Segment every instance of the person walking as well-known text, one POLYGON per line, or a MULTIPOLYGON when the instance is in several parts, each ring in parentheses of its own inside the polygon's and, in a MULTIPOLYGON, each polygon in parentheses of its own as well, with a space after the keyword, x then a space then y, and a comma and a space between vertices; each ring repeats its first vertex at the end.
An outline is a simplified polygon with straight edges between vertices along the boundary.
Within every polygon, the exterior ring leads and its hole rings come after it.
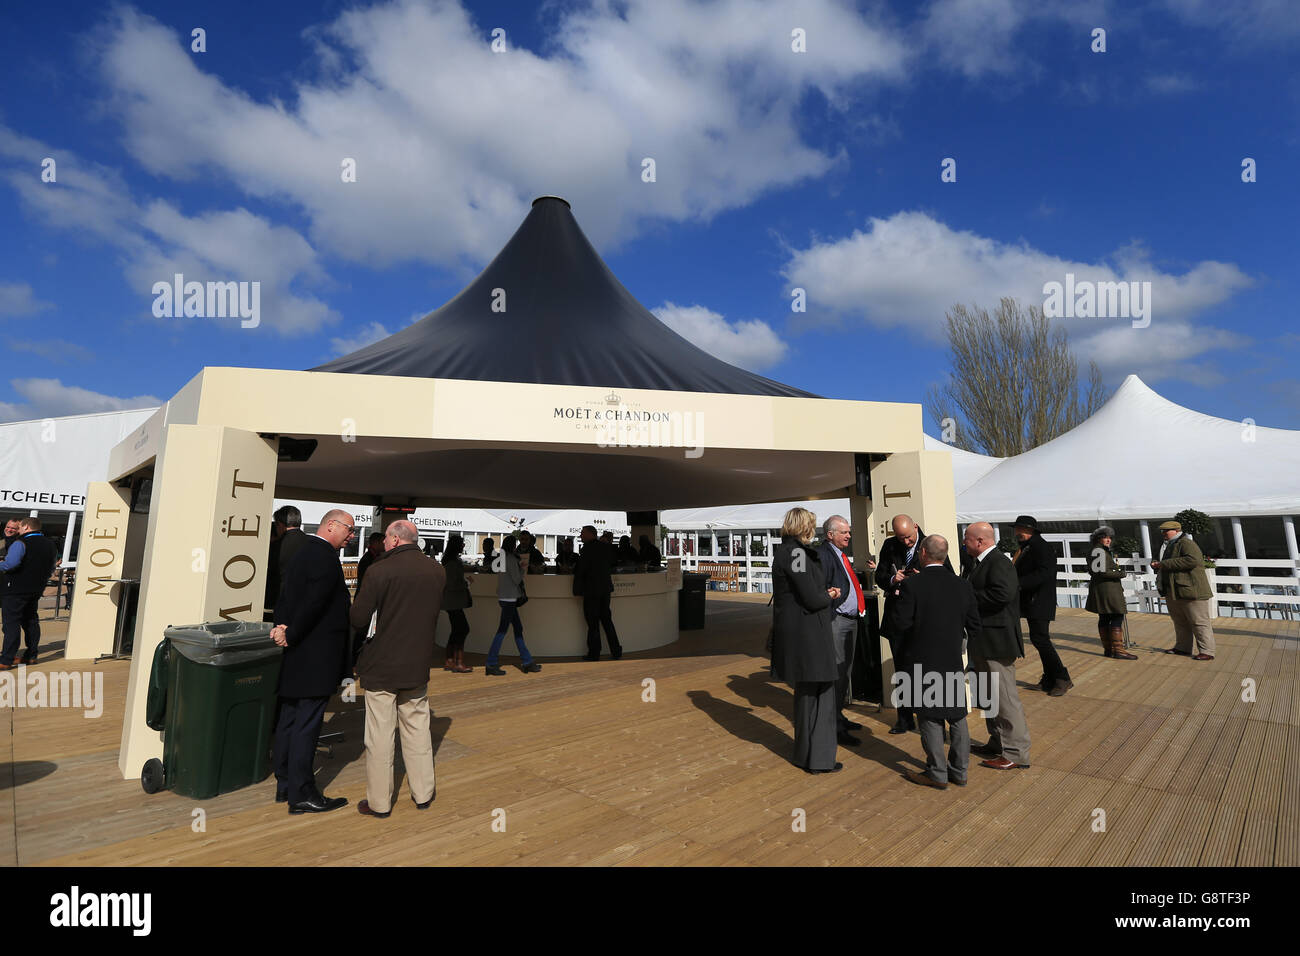
POLYGON ((1112 550, 1115 529, 1103 525, 1092 532, 1090 539, 1089 572, 1089 586, 1085 609, 1098 615, 1098 633, 1101 640, 1105 657, 1123 660, 1136 660, 1137 656, 1125 650, 1123 625, 1127 607, 1123 586, 1124 572, 1116 563, 1112 550))
POLYGON ((503 676, 506 672, 499 666, 499 652, 508 627, 513 627, 515 641, 520 657, 520 668, 525 674, 542 670, 540 664, 535 663, 524 641, 522 624, 518 606, 521 599, 526 600, 524 585, 524 571, 520 557, 517 552, 518 544, 515 536, 505 536, 501 549, 493 558, 493 569, 497 575, 497 586, 498 600, 501 610, 498 629, 493 638, 486 663, 485 673, 492 676, 503 676))
POLYGON ((773 673, 793 687, 794 750, 791 762, 807 772, 816 774, 840 771, 843 765, 835 759, 837 752, 837 704, 834 692, 839 674, 831 625, 831 608, 842 596, 839 589, 826 587, 820 554, 811 544, 817 529, 815 515, 802 508, 791 508, 784 517, 781 542, 774 550, 772 568, 773 590, 773 673))
POLYGON ((434 634, 445 583, 444 567, 421 551, 417 527, 407 519, 392 522, 382 536, 384 552, 374 560, 352 606, 349 617, 353 628, 367 628, 373 614, 376 620, 375 633, 366 640, 356 666, 365 701, 365 763, 367 796, 357 804, 361 814, 384 819, 392 813, 394 733, 399 733, 411 798, 420 810, 432 805, 436 790, 427 688, 434 647, 434 634))
POLYGON ((57 558, 54 546, 42 532, 42 523, 39 517, 29 516, 19 520, 17 537, 10 543, 0 569, 3 573, 3 596, 0 600, 0 617, 3 633, 3 649, 0 653, 0 670, 9 670, 21 664, 34 664, 37 659, 41 633, 38 613, 39 603, 55 567, 57 558), (25 633, 26 649, 18 658, 19 643, 25 633))
POLYGON ((1022 515, 1016 519, 1013 531, 1020 547, 1012 561, 1017 573, 1020 597, 1019 615, 1026 620, 1031 642, 1039 654, 1043 669, 1039 682, 1040 689, 1054 697, 1064 696, 1074 685, 1051 640, 1050 623, 1055 620, 1056 607, 1057 557, 1055 548, 1040 535, 1035 517, 1022 515))
POLYGON ((1157 592, 1165 599, 1175 630, 1175 646, 1164 653, 1189 656, 1198 661, 1214 660, 1216 647, 1210 619, 1210 600, 1213 596, 1204 567, 1204 555, 1193 539, 1182 531, 1180 522, 1171 520, 1161 524, 1158 528, 1164 539, 1158 560, 1152 562, 1152 569, 1157 571, 1157 592))
POLYGON ((464 644, 470 629, 465 612, 473 604, 469 588, 470 577, 466 573, 461 557, 466 543, 461 535, 455 534, 448 538, 442 561, 446 579, 441 606, 447 611, 451 628, 447 644, 444 670, 456 673, 472 673, 473 669, 464 664, 464 644))

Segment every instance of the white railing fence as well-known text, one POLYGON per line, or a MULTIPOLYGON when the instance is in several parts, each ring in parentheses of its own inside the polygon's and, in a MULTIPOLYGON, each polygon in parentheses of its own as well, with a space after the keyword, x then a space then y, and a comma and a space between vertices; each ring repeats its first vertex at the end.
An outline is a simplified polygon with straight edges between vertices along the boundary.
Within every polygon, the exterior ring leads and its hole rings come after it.
MULTIPOLYGON (((1295 619, 1300 612, 1300 563, 1285 559, 1239 559, 1215 558, 1216 568, 1206 570, 1214 593, 1211 603, 1212 616, 1295 619), (1285 575, 1263 575, 1251 572, 1265 569, 1282 569, 1285 575), (1238 573, 1229 575, 1224 573, 1225 566, 1231 566, 1238 573)), ((1117 563, 1128 572, 1123 583, 1129 609, 1146 613, 1168 613, 1165 604, 1156 589, 1156 574, 1151 570, 1149 558, 1117 558, 1117 563)), ((1083 608, 1087 599, 1089 558, 1085 556, 1058 557, 1058 606, 1083 608)))

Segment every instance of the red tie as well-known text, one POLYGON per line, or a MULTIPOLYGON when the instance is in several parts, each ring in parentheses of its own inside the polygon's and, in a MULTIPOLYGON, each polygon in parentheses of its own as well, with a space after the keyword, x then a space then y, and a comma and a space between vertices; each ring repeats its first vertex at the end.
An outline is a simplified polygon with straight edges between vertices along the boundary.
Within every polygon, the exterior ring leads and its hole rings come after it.
POLYGON ((863 615, 865 611, 865 601, 864 596, 857 582, 856 577, 845 553, 841 552, 841 557, 845 567, 852 588, 856 594, 858 611, 859 616, 863 615))

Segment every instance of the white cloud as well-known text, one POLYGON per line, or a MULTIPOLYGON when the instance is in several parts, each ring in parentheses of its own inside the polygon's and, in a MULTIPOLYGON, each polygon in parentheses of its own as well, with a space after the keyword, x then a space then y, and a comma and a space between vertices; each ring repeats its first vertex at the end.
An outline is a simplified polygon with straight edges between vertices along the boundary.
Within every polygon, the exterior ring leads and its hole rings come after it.
POLYGON ((784 358, 788 347, 767 323, 757 319, 729 322, 720 314, 701 306, 680 306, 667 301, 663 306, 650 310, 662 321, 693 344, 728 363, 756 372, 776 364, 784 358))
POLYGON ((783 272, 789 286, 806 289, 810 318, 855 317, 882 328, 905 327, 933 341, 942 341, 945 313, 955 304, 977 305, 992 310, 1003 296, 1017 297, 1024 305, 1043 305, 1043 285, 1050 281, 1064 282, 1068 272, 1078 281, 1151 281, 1151 327, 1137 330, 1121 319, 1062 319, 1081 358, 1098 357, 1100 363, 1119 365, 1128 331, 1144 333, 1133 339, 1133 348, 1158 348, 1155 342, 1177 343, 1178 360, 1226 346, 1230 333, 1191 325, 1187 320, 1192 315, 1221 302, 1253 282, 1236 265, 1204 260, 1179 275, 1154 267, 1145 248, 1135 242, 1116 251, 1109 262, 1076 262, 1034 248, 1025 242, 1009 243, 954 229, 922 212, 900 212, 887 219, 871 219, 867 230, 839 240, 817 241, 804 250, 793 249, 783 272))
POLYGON ((155 407, 162 404, 162 400, 150 395, 122 398, 103 394, 75 386, 65 385, 57 379, 28 378, 12 380, 10 384, 24 401, 14 403, 0 402, 0 420, 16 421, 120 410, 155 407))
POLYGON ((70 361, 87 362, 93 360, 94 354, 91 350, 79 344, 57 339, 41 341, 19 341, 11 340, 7 342, 7 348, 12 351, 33 353, 48 362, 58 364, 66 364, 70 361))
POLYGON ((327 278, 314 249, 299 233, 242 209, 206 212, 189 218, 165 201, 157 200, 144 206, 136 204, 120 174, 64 150, 55 149, 0 126, 0 161, 10 162, 0 173, 16 190, 30 217, 49 227, 70 231, 117 247, 126 281, 139 297, 141 315, 150 314, 153 284, 183 273, 188 281, 260 281, 262 324, 286 335, 312 331, 338 320, 339 315, 317 298, 301 290, 301 285, 322 284, 327 278), (43 155, 57 159, 57 181, 44 184, 30 169, 39 170, 43 155))
POLYGON ((927 53, 940 65, 972 78, 993 74, 1005 77, 1035 76, 1042 70, 1031 52, 1034 46, 1017 41, 1017 33, 1033 22, 1064 20, 1080 29, 1080 43, 1086 51, 1091 38, 1087 28, 1103 25, 1105 6, 1103 0, 1089 0, 1067 4, 1045 4, 1038 0, 935 0, 920 23, 920 35, 927 53))
POLYGON ((16 282, 12 283, 0 282, 0 316, 24 316, 34 314, 52 308, 53 304, 37 299, 30 285, 26 283, 16 282))
POLYGON ((1147 77, 1145 81, 1148 90, 1154 93, 1162 95, 1174 95, 1194 91, 1200 88, 1200 83, 1185 74, 1169 73, 1167 74, 1154 74, 1147 77))
POLYGON ((1115 325, 1072 340, 1072 348, 1082 357, 1096 361, 1104 373, 1136 373, 1150 384, 1166 378, 1197 381, 1207 386, 1222 384, 1226 380, 1213 363, 1217 353, 1242 347, 1250 343, 1248 338, 1224 329, 1194 325, 1185 321, 1171 321, 1137 330, 1130 325, 1115 325), (1205 356, 1203 362, 1191 362, 1198 356, 1205 356))
POLYGON ((334 354, 340 356, 349 354, 394 334, 379 322, 371 322, 355 330, 355 334, 349 337, 336 337, 330 339, 330 347, 334 354))
POLYGON ((1217 0, 1164 0, 1165 7, 1175 16, 1185 20, 1188 24, 1213 30, 1232 40, 1235 44, 1258 45, 1278 44, 1300 35, 1300 22, 1293 0, 1235 0, 1230 4, 1217 0))
POLYGON ((353 260, 380 266, 412 259, 452 265, 493 255, 539 193, 567 196, 595 243, 604 244, 632 235, 643 219, 691 220, 745 205, 763 192, 823 174, 840 156, 802 142, 800 104, 815 89, 846 110, 865 83, 904 78, 905 42, 837 0, 813 0, 793 14, 784 4, 762 0, 702 4, 687 0, 596 4, 558 12, 541 55, 512 44, 506 53, 492 54, 488 26, 475 24, 459 4, 403 1, 348 12, 309 33, 322 82, 301 82, 285 102, 260 102, 205 72, 176 31, 130 9, 118 9, 107 26, 98 57, 111 108, 123 121, 127 149, 152 173, 179 178, 220 174, 251 196, 283 201, 306 213, 312 243, 353 260), (339 165, 345 157, 357 160, 357 182, 342 183, 339 165), (791 52, 791 29, 806 29, 808 53, 791 52), (657 182, 641 182, 642 158, 656 160, 657 182))

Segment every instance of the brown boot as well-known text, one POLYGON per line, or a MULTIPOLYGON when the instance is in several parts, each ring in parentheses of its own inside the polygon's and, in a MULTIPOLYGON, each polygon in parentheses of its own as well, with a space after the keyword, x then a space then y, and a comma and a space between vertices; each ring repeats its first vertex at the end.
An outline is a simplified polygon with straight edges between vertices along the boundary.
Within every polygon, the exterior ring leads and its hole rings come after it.
POLYGON ((1112 626, 1110 629, 1112 652, 1111 656, 1116 659, 1127 660, 1136 660, 1137 656, 1126 651, 1124 647, 1124 634, 1123 625, 1118 626, 1112 626))
POLYGON ((463 654, 463 648, 458 648, 455 653, 455 662, 452 670, 456 673, 472 673, 473 669, 464 665, 463 654))
POLYGON ((1099 619, 1098 626, 1098 634, 1102 643, 1105 657, 1113 657, 1113 651, 1111 642, 1110 629, 1107 625, 1103 625, 1099 619))

